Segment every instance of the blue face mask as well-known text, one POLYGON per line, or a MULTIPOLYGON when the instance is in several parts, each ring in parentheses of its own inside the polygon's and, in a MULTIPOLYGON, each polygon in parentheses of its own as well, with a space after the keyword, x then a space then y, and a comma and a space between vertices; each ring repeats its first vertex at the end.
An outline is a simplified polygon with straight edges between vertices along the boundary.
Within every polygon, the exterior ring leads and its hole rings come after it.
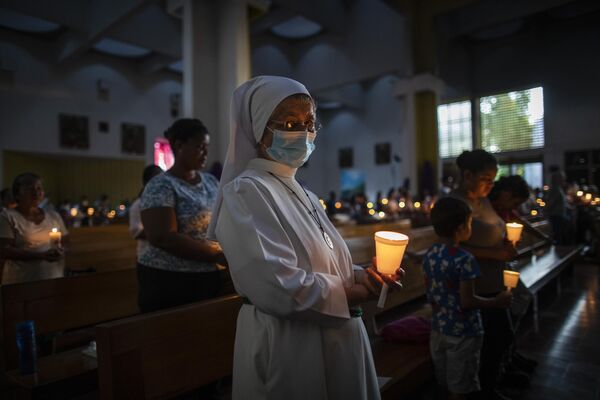
POLYGON ((266 149, 267 154, 275 160, 294 168, 302 166, 308 159, 315 148, 314 141, 316 137, 316 133, 307 131, 290 131, 274 130, 269 128, 273 134, 273 141, 270 148, 266 149))

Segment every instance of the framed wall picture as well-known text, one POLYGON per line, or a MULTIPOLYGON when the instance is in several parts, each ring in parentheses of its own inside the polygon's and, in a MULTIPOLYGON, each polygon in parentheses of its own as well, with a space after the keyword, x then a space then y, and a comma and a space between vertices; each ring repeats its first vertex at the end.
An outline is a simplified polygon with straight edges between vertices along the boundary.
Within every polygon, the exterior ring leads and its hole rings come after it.
POLYGON ((340 148, 338 152, 338 164, 340 168, 352 168, 353 166, 353 148, 351 147, 347 147, 345 148, 340 148))
POLYGON ((145 155, 145 126, 143 125, 128 123, 122 123, 121 126, 121 142, 122 152, 127 154, 145 155))
POLYGON ((59 128, 60 146, 64 148, 79 149, 89 149, 89 122, 88 117, 84 116, 64 114, 59 114, 59 128))
POLYGON ((390 164, 391 160, 391 148, 390 143, 379 143, 375 145, 375 164, 380 165, 390 164))

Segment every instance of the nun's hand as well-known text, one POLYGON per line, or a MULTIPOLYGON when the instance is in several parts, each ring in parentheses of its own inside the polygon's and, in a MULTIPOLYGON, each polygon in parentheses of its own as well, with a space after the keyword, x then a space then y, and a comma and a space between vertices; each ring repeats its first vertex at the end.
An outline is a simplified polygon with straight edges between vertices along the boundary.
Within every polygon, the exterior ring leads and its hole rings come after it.
POLYGON ((372 262, 373 266, 366 269, 367 274, 368 273, 372 280, 376 280, 380 285, 387 284, 390 288, 394 289, 398 289, 402 288, 401 280, 405 277, 405 271, 399 266, 393 275, 384 274, 379 272, 376 267, 377 263, 376 257, 373 257, 372 262))
POLYGON ((361 285, 365 287, 373 297, 375 296, 379 296, 383 285, 383 280, 375 273, 375 277, 369 267, 365 269, 355 271, 355 279, 356 283, 361 285))
POLYGON ((221 252, 217 254, 215 259, 215 263, 221 265, 225 267, 228 267, 228 263, 226 258, 223 252, 221 250, 221 252))
POLYGON ((348 305, 351 307, 367 301, 372 299, 374 295, 370 291, 364 284, 360 283, 356 283, 349 287, 344 287, 348 305))

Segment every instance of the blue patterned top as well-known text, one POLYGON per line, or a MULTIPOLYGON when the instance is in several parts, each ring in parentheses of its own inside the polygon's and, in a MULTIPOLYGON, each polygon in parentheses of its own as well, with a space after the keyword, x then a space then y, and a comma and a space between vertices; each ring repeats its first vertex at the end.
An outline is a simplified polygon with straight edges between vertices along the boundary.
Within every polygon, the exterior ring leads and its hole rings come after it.
MULTIPOLYGON (((168 207, 175 209, 177 221, 177 231, 194 239, 206 239, 206 233, 211 217, 211 210, 217 196, 218 182, 215 177, 207 173, 200 173, 201 181, 196 184, 191 184, 172 175, 167 172, 152 178, 145 188, 141 197, 140 204, 141 211, 152 208, 168 207)), ((180 257, 150 244, 147 251, 140 257, 139 263, 146 266, 164 270, 184 272, 208 272, 217 270, 215 263, 206 263, 180 257)))
POLYGON ((436 243, 427 251, 423 263, 425 284, 428 301, 432 304, 432 330, 451 336, 470 337, 483 335, 483 328, 479 309, 463 310, 460 305, 460 282, 472 280, 481 276, 479 267, 473 255, 457 247, 449 247, 443 244, 436 243))

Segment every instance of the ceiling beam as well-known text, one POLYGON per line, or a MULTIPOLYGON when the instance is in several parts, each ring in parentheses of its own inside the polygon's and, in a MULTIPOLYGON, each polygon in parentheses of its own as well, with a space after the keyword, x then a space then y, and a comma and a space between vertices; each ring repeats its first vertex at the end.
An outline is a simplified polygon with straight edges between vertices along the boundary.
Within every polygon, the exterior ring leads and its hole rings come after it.
POLYGON ((252 35, 259 34, 269 30, 272 27, 278 24, 286 21, 297 15, 296 13, 291 10, 287 8, 281 7, 277 7, 268 11, 268 12, 252 21, 250 29, 252 35))
POLYGON ((274 3, 304 17, 320 24, 324 29, 337 34, 346 34, 346 19, 348 12, 342 1, 305 0, 273 0, 274 3))
MULTIPOLYGON (((165 14, 158 3, 152 1, 149 6, 144 8, 134 15, 124 24, 120 24, 111 29, 108 37, 148 49, 154 52, 174 57, 181 58, 181 23, 178 19, 165 14)), ((88 30, 87 18, 89 14, 88 7, 89 3, 79 0, 42 1, 36 0, 0 0, 0 6, 17 12, 57 23, 71 31, 84 32, 88 30)), ((68 35, 61 39, 67 43, 68 35)))
POLYGON ((87 2, 76 0, 46 1, 32 0, 1 0, 0 7, 38 18, 57 23, 65 27, 83 30, 85 27, 86 21, 85 17, 87 9, 87 2))
POLYGON ((140 73, 145 75, 157 72, 167 67, 172 63, 178 61, 178 58, 173 57, 159 54, 154 54, 143 59, 144 60, 139 61, 138 70, 140 73))
POLYGON ((164 12, 159 3, 155 3, 145 8, 128 20, 126 24, 121 24, 110 31, 110 37, 119 40, 139 46, 164 55, 176 58, 182 58, 182 25, 181 20, 164 12))
POLYGON ((63 62, 77 56, 87 50, 103 37, 108 35, 112 29, 121 24, 129 19, 141 10, 157 0, 92 0, 86 12, 86 29, 82 31, 71 30, 62 35, 58 40, 56 52, 58 61, 63 62))

